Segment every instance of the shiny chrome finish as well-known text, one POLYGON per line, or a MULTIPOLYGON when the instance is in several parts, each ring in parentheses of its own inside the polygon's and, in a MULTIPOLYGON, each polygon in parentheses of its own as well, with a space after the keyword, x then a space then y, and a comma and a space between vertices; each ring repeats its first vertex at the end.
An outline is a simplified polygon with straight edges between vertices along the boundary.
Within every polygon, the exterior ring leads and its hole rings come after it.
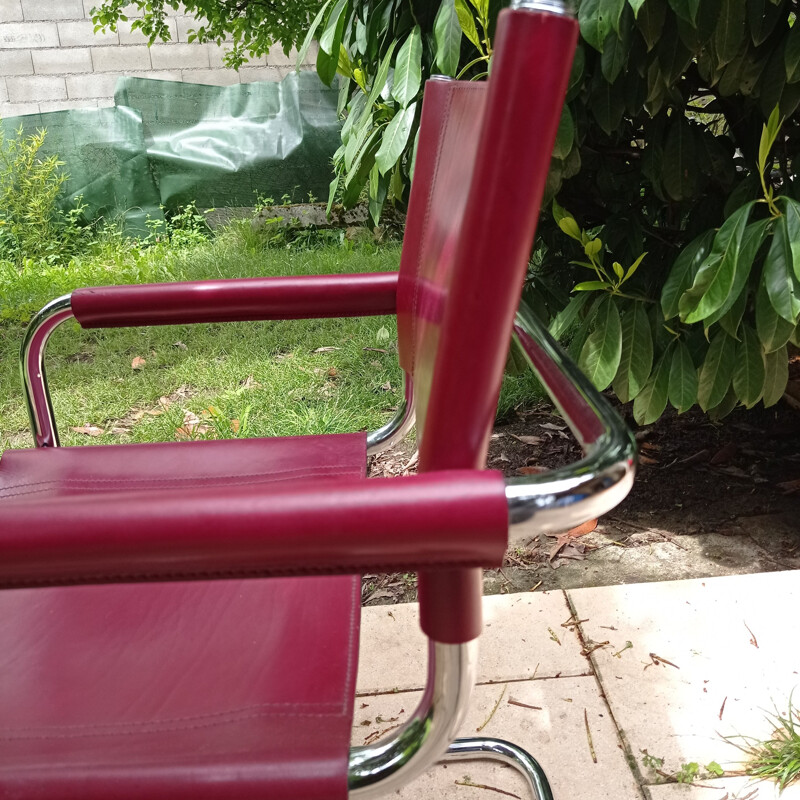
POLYGON ((541 355, 556 367, 562 382, 558 387, 534 365, 530 353, 521 345, 529 362, 584 449, 585 457, 574 464, 535 476, 506 479, 506 494, 509 510, 509 541, 529 538, 540 533, 564 531, 607 513, 623 500, 632 486, 636 464, 636 445, 633 437, 621 419, 581 372, 563 353, 548 332, 526 308, 518 313, 515 323, 515 338, 521 344, 521 334, 535 341, 541 355))
POLYGON ((557 14, 567 16, 574 16, 574 12, 571 6, 561 0, 512 0, 510 7, 514 9, 537 11, 557 14))
POLYGON ((382 796, 395 791, 424 772, 445 754, 465 716, 477 672, 477 639, 465 644, 455 645, 430 642, 427 686, 417 708, 408 721, 389 738, 374 745, 350 748, 348 774, 349 797, 362 799, 382 796))
POLYGON ((508 741, 492 738, 473 737, 469 738, 456 739, 448 749, 444 760, 453 761, 480 759, 488 759, 500 761, 517 769, 525 779, 533 800, 553 800, 553 794, 546 776, 540 765, 528 752, 508 741))
POLYGON ((404 373, 403 397, 393 418, 383 426, 375 431, 367 433, 367 455, 374 455, 392 446, 402 440, 414 425, 415 421, 415 414, 413 392, 413 381, 410 375, 404 373))
POLYGON ((21 370, 26 403, 36 447, 54 447, 60 445, 43 361, 45 348, 50 335, 61 323, 73 317, 70 295, 65 295, 52 301, 40 310, 30 323, 26 331, 21 350, 21 370))

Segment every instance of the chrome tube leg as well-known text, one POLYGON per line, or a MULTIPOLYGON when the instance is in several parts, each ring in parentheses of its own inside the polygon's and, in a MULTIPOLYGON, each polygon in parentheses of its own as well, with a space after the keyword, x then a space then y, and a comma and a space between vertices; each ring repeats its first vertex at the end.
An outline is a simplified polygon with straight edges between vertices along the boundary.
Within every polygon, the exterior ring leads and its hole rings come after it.
POLYGON ((456 739, 449 747, 444 760, 451 761, 490 759, 502 762, 515 768, 525 779, 533 800, 553 800, 553 795, 547 778, 540 764, 525 750, 510 742, 499 739, 478 737, 456 739))
POLYGON ((466 714, 477 671, 477 640, 462 644, 446 644, 429 641, 428 683, 418 706, 406 723, 386 739, 371 745, 350 748, 348 780, 349 797, 364 800, 384 796, 398 789, 421 774, 443 757, 454 738, 466 714))

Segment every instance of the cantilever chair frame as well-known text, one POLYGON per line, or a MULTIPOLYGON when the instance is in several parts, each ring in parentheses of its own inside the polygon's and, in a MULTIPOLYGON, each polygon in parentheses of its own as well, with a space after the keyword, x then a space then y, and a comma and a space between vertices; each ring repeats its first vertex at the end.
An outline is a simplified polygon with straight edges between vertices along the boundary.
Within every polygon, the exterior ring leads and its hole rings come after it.
MULTIPOLYGON (((612 510, 628 494, 634 478, 636 449, 633 437, 609 404, 565 355, 543 325, 527 309, 521 309, 515 320, 514 339, 586 453, 583 460, 544 474, 506 479, 505 491, 509 514, 509 543, 524 541, 539 533, 565 530, 612 510)), ((534 797, 547 800, 552 797, 546 777, 534 758, 510 742, 483 737, 453 740, 466 712, 477 674, 477 639, 463 644, 446 644, 430 640, 429 645, 428 682, 421 701, 409 720, 390 737, 373 745, 350 748, 348 780, 351 797, 370 798, 391 792, 418 776, 444 755, 449 759, 494 758, 514 766, 525 777, 534 797)), ((27 405, 38 447, 58 447, 57 429, 44 366, 45 348, 50 335, 62 323, 73 317, 70 295, 63 296, 46 305, 30 323, 21 349, 21 367, 27 405)), ((368 436, 369 452, 375 454, 401 440, 415 423, 412 382, 406 375, 404 397, 393 420, 368 436)))
MULTIPOLYGON (((91 297, 92 290, 79 290, 49 303, 31 322, 23 343, 20 365, 36 447, 59 447, 58 434, 44 366, 46 344, 54 329, 74 316, 84 328, 248 319, 284 319, 317 316, 379 315, 394 313, 398 274, 381 275, 291 279, 288 284, 280 279, 226 280, 206 287, 206 311, 198 314, 191 301, 202 295, 195 286, 173 286, 155 313, 133 292, 106 294, 117 303, 102 307, 102 319, 95 313, 103 303, 91 297), (282 306, 289 290, 294 293, 290 312, 282 306), (248 296, 247 313, 240 317, 243 296, 248 296)), ((636 456, 634 440, 614 411, 562 352, 542 324, 525 310, 518 312, 513 330, 517 343, 585 451, 584 457, 574 464, 540 475, 505 479, 509 542, 522 541, 542 532, 563 531, 609 511, 623 499, 632 485, 636 456)), ((511 743, 489 738, 454 739, 465 715, 477 673, 477 639, 466 636, 448 643, 429 636, 428 682, 421 701, 406 723, 381 742, 349 749, 348 784, 350 797, 371 798, 398 789, 443 757, 456 760, 489 757, 511 764, 523 774, 534 797, 549 800, 553 797, 543 771, 530 755, 511 743)), ((402 438, 414 423, 414 396, 411 378, 406 374, 403 399, 393 420, 367 436, 368 453, 379 452, 402 438)), ((513 8, 564 15, 560 0, 517 0, 513 8)))

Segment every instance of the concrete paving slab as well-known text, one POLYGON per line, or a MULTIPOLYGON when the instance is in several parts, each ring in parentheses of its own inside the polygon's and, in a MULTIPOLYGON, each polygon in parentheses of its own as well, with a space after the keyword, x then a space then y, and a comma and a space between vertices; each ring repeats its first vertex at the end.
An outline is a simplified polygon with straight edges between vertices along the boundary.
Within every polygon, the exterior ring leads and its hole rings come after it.
MULTIPOLYGON (((581 647, 574 629, 561 627, 571 616, 562 592, 529 592, 515 595, 496 595, 484 599, 484 632, 480 642, 479 682, 517 680, 524 678, 585 675, 590 672, 590 664, 581 653, 581 647)), ((415 603, 393 606, 375 606, 362 609, 362 628, 357 693, 370 694, 395 690, 422 689, 426 678, 427 644, 418 624, 418 608, 415 603)))
MULTIPOLYGON (((459 735, 505 738, 525 748, 537 759, 548 774, 556 798, 560 800, 594 800, 612 797, 616 800, 643 800, 643 796, 628 767, 607 708, 601 697, 594 676, 512 682, 480 686, 475 690, 468 717, 459 735), (588 720, 596 764, 593 760, 586 732, 588 720)), ((522 780, 512 768, 481 760, 438 765, 394 796, 408 800, 478 800, 500 796, 492 788, 526 800, 529 796, 522 780), (488 793, 466 782, 491 788, 488 793)), ((357 699, 354 722, 353 745, 377 739, 375 733, 399 724, 413 711, 420 696, 418 692, 370 696, 357 699)))
POLYGON ((741 734, 764 739, 774 729, 764 712, 776 709, 786 713, 791 692, 800 685, 800 641, 795 614, 800 600, 800 571, 787 572, 575 590, 567 593, 578 615, 586 644, 609 642, 590 655, 611 708, 645 783, 658 783, 658 776, 642 764, 643 751, 664 760, 663 771, 672 773, 688 762, 717 762, 724 768, 737 769, 742 753, 722 737, 741 734))
POLYGON ((798 800, 800 796, 800 785, 790 786, 780 795, 776 784, 765 782, 754 783, 750 778, 724 778, 720 779, 702 781, 702 785, 686 784, 669 784, 647 787, 652 800, 798 800))

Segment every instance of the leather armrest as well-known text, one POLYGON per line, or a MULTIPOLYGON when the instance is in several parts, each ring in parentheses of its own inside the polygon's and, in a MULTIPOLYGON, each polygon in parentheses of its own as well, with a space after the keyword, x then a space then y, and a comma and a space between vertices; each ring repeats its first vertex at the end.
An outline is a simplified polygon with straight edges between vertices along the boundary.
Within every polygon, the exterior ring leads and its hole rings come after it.
POLYGON ((38 499, 14 498, 0 503, 0 588, 58 584, 189 580, 293 574, 352 573, 377 570, 392 571, 500 565, 507 545, 508 515, 503 476, 500 472, 463 470, 387 479, 332 479, 299 482, 286 490, 249 486, 161 491, 125 491, 38 499))
POLYGON ((395 314, 398 273, 382 273, 238 279, 82 288, 71 294, 71 308, 75 318, 83 328, 102 328, 212 322, 325 318, 395 314))

